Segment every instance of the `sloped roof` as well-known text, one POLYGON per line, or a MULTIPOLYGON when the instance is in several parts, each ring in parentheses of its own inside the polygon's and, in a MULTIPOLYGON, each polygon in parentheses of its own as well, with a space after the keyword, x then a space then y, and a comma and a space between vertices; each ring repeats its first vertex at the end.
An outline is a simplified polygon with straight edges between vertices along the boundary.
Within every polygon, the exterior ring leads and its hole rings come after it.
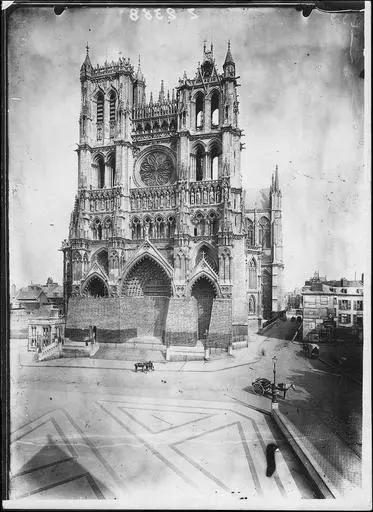
POLYGON ((16 297, 16 300, 37 300, 43 292, 42 288, 40 286, 32 285, 34 286, 29 286, 20 289, 16 297))
POLYGON ((50 299, 57 298, 62 298, 63 296, 63 287, 59 285, 55 286, 54 286, 45 291, 47 298, 52 298, 50 299))
POLYGON ((270 187, 266 188, 259 189, 249 188, 245 190, 245 209, 253 209, 255 208, 259 210, 264 209, 270 209, 270 187))

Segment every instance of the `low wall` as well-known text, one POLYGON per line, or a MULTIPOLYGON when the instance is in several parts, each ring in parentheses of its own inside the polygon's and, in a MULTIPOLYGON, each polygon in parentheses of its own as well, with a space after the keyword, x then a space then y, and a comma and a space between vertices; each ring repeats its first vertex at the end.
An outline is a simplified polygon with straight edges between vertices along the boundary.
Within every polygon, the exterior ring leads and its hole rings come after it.
MULTIPOLYGON (((231 299, 215 299, 213 302, 209 332, 206 342, 206 346, 211 347, 227 348, 232 339, 232 303, 231 299)), ((246 335, 247 333, 247 325, 246 327, 246 335)), ((233 326, 236 328, 239 326, 233 326)))
POLYGON ((198 334, 197 331, 197 301, 193 298, 189 299, 183 298, 171 298, 169 304, 166 326, 166 343, 174 345, 189 345, 194 346, 196 343, 198 334))
POLYGON ((132 337, 141 336, 153 336, 163 339, 170 298, 164 297, 127 297, 113 298, 109 297, 91 298, 75 297, 69 299, 66 326, 66 337, 76 341, 84 341, 89 334, 89 325, 96 326, 97 330, 97 341, 101 343, 123 343, 132 337))

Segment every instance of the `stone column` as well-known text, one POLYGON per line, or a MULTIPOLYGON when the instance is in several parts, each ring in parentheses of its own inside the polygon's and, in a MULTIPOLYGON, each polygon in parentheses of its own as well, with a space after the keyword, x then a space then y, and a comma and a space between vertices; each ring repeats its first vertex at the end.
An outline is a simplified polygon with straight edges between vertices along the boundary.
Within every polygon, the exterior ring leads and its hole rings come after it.
POLYGON ((206 152, 205 154, 204 169, 204 179, 208 179, 207 180, 211 179, 211 154, 210 152, 206 152))
POLYGON ((211 130, 211 99, 208 97, 205 98, 204 119, 204 131, 206 132, 210 132, 211 130))

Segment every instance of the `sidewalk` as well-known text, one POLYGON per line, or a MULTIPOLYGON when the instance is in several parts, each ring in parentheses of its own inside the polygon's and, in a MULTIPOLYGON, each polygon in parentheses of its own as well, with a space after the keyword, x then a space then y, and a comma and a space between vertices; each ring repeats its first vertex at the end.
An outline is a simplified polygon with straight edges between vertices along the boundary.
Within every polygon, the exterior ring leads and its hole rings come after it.
MULTIPOLYGON (((260 360, 261 356, 260 353, 261 345, 268 339, 259 335, 252 335, 248 347, 232 351, 233 355, 207 361, 198 360, 175 362, 169 361, 165 361, 154 363, 155 371, 170 372, 211 372, 222 371, 254 363, 260 360)), ((54 367, 67 367, 76 368, 99 369, 122 370, 133 371, 135 361, 114 360, 85 358, 61 358, 40 362, 34 361, 34 352, 26 352, 22 351, 19 355, 19 362, 21 366, 30 366, 41 367, 45 366, 54 367)))

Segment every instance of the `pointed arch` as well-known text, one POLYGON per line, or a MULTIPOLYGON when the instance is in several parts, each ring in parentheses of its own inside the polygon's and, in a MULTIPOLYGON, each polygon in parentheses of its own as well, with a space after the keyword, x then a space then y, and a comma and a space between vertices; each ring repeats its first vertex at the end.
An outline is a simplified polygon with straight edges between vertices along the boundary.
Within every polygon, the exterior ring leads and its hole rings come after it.
MULTIPOLYGON (((112 89, 111 89, 108 96, 109 100, 109 114, 110 128, 112 128, 112 124, 115 123, 116 117, 116 110, 117 96, 116 92, 112 89)), ((111 130, 111 135, 113 135, 112 131, 111 130)))
POLYGON ((131 221, 132 233, 132 238, 138 240, 142 238, 142 233, 141 222, 139 218, 140 217, 135 216, 137 217, 133 217, 131 221))
POLYGON ((107 275, 109 271, 108 250, 105 248, 100 248, 92 255, 91 260, 92 263, 97 262, 102 269, 107 275))
POLYGON ((214 89, 211 95, 211 126, 216 128, 219 124, 220 120, 220 94, 218 90, 214 89))
POLYGON ((201 181, 205 178, 206 156, 206 149, 205 145, 202 141, 198 140, 193 144, 191 152, 191 175, 193 180, 197 181, 201 181))
POLYGON ((219 170, 222 166, 222 150, 221 143, 218 139, 213 139, 209 145, 210 155, 210 166, 208 179, 217 180, 219 176, 219 170))
POLYGON ((97 93, 95 98, 96 100, 96 122, 101 124, 104 120, 104 94, 102 90, 100 88, 97 93))
POLYGON ((192 278, 189 283, 189 289, 192 296, 193 296, 193 289, 197 286, 198 282, 202 279, 206 280, 210 283, 213 288, 215 293, 215 297, 219 297, 221 296, 221 292, 220 287, 218 283, 214 278, 214 277, 207 272, 201 270, 195 274, 192 278))
POLYGON ((270 236, 270 222, 267 217, 262 216, 259 221, 259 244, 264 248, 270 248, 271 237, 270 236))
POLYGON ((92 165, 93 171, 94 169, 93 176, 93 183, 92 183, 95 188, 104 188, 105 184, 105 162, 104 157, 101 153, 97 153, 94 157, 92 165))
POLYGON ((116 182, 116 158, 115 151, 112 152, 111 151, 107 157, 107 168, 109 175, 107 180, 110 187, 114 187, 116 182))
POLYGON ((195 95, 194 97, 195 103, 195 129, 200 130, 202 130, 204 123, 204 111, 205 97, 202 91, 198 91, 195 95))
POLYGON ((122 275, 122 294, 125 296, 171 296, 173 291, 173 287, 169 270, 155 257, 148 253, 141 253, 138 257, 131 261, 125 270, 122 275))
POLYGON ((92 239, 95 240, 102 240, 102 235, 103 233, 101 220, 100 219, 96 217, 92 222, 91 224, 92 234, 92 239))
POLYGON ((203 258, 209 265, 213 271, 217 274, 219 273, 219 263, 218 256, 216 248, 206 243, 202 243, 199 247, 195 259, 195 265, 196 267, 203 258))
POLYGON ((92 273, 86 280, 83 284, 82 289, 82 295, 94 297, 107 297, 109 294, 109 288, 107 282, 97 273, 92 273))
POLYGON ((251 219, 247 219, 247 243, 249 247, 255 246, 254 245, 254 224, 252 220, 251 219))

